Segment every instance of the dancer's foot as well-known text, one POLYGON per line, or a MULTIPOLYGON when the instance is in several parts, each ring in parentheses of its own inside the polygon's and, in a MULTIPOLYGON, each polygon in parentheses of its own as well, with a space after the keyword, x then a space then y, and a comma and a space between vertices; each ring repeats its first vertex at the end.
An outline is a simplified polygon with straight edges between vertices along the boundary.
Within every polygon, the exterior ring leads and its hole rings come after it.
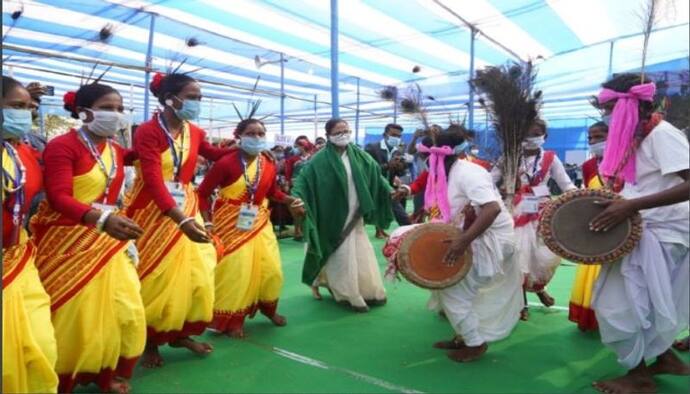
POLYGON ((164 361, 158 350, 158 346, 154 344, 148 344, 147 342, 144 352, 142 356, 142 366, 145 368, 157 368, 163 366, 164 361))
POLYGON ((369 300, 365 300, 365 303, 370 307, 376 307, 385 305, 387 303, 387 299, 386 298, 379 300, 375 299, 369 300))
POLYGON ((487 350, 489 346, 485 343, 478 346, 464 346, 456 350, 448 352, 448 358, 454 361, 459 362, 470 362, 479 359, 487 350))
POLYGON ((111 380, 109 389, 111 393, 120 394, 128 394, 131 388, 128 381, 120 377, 116 377, 111 380))
POLYGON ((275 313, 273 316, 269 317, 271 321, 275 326, 282 327, 287 325, 287 318, 279 314, 275 313))
POLYGON ((520 313, 520 320, 524 321, 528 321, 529 319, 529 311, 527 307, 526 307, 522 309, 520 313))
POLYGON ((311 286, 312 295, 314 299, 319 301, 323 300, 323 299, 320 293, 318 286, 311 286))
POLYGON ((679 351, 683 352, 687 352, 690 348, 690 336, 689 336, 682 339, 674 342, 673 344, 673 348, 679 351))
POLYGON ((387 239, 389 236, 385 231, 381 229, 377 229, 376 232, 375 237, 378 239, 387 239))
POLYGON ((205 355, 209 354, 213 351, 213 347, 209 344, 204 342, 198 342, 194 340, 189 337, 178 339, 170 343, 170 347, 178 348, 182 347, 186 348, 192 352, 199 355, 205 355))
POLYGON ((243 339, 247 336, 243 330, 243 328, 238 328, 240 329, 233 329, 226 331, 226 335, 234 339, 243 339))
POLYGON ((630 371, 626 375, 616 378, 592 383, 593 387, 598 391, 603 393, 612 394, 643 393, 656 393, 656 385, 651 374, 644 364, 642 364, 635 369, 630 371))
POLYGON ((686 364, 670 349, 658 356, 656 361, 651 365, 649 366, 649 370, 652 375, 665 374, 685 376, 690 375, 690 366, 686 364))
POLYGON ((539 299, 544 306, 549 307, 553 306, 555 303, 555 299, 546 292, 546 290, 542 290, 536 293, 539 299))
POLYGON ((351 309, 357 313, 366 313, 370 310, 368 306, 357 306, 351 305, 351 309))
POLYGON ((441 341, 434 343, 433 347, 437 349, 450 350, 456 350, 460 349, 465 346, 465 345, 461 338, 460 338, 456 336, 452 339, 447 341, 441 341))

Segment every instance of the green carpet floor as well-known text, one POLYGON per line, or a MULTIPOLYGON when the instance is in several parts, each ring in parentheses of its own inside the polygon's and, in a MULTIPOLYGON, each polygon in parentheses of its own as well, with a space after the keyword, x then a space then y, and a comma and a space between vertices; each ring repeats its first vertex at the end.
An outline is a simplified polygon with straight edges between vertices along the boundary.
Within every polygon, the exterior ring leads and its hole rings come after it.
MULTIPOLYGON (((204 337, 215 346, 215 352, 207 358, 201 358, 179 349, 161 348, 167 364, 163 368, 152 370, 137 368, 132 383, 133 391, 144 393, 217 393, 224 392, 247 393, 329 393, 425 392, 430 393, 569 393, 592 392, 591 381, 604 377, 613 377, 625 372, 616 362, 614 354, 602 346, 596 333, 583 334, 567 318, 567 305, 575 267, 567 262, 561 266, 549 289, 559 306, 549 310, 532 306, 530 321, 520 323, 509 338, 492 345, 483 359, 475 363, 459 364, 448 360, 444 352, 431 348, 432 342, 452 337, 451 328, 444 319, 425 309, 428 293, 405 282, 387 285, 389 303, 366 314, 355 314, 333 302, 326 293, 321 303, 312 299, 309 289, 300 283, 303 246, 290 239, 280 241, 285 283, 279 309, 289 320, 288 327, 276 328, 260 316, 246 324, 247 339, 239 341, 209 333, 204 337)), ((686 377, 662 377, 657 379, 660 393, 688 393, 690 384, 686 377)), ((374 241, 381 268, 386 266, 380 252, 383 241, 374 241)), ((690 360, 687 353, 682 356, 685 361, 690 360)), ((96 388, 92 385, 82 391, 96 388)))

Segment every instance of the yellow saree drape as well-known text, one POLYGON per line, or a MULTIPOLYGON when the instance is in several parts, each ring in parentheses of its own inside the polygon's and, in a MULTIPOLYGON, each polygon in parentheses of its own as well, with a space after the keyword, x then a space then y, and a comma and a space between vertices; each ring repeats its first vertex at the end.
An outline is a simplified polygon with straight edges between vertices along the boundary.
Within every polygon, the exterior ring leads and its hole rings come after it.
MULTIPOLYGON (((578 264, 577 268, 569 305, 569 320, 575 322, 581 330, 585 331, 592 330, 596 330, 598 327, 594 311, 591 309, 591 305, 594 285, 601 269, 601 265, 592 265, 578 264)), ((603 187, 598 176, 592 178, 586 186, 591 189, 598 189, 603 187)))
MULTIPOLYGON (((114 377, 130 378, 137 360, 144 350, 146 333, 144 313, 135 266, 126 251, 127 242, 117 240, 90 227, 68 223, 44 201, 31 223, 38 250, 36 262, 42 280, 51 299, 52 319, 56 334, 58 353, 56 369, 60 380, 59 392, 71 392, 77 384, 97 383, 102 390, 109 390, 110 383, 114 377)), ((91 204, 100 196, 105 188, 106 177, 95 164, 91 171, 73 178, 73 197, 84 204, 91 204)), ((107 147, 101 155, 108 169, 114 157, 114 152, 107 147)))
MULTIPOLYGON (((213 292, 214 270, 216 263, 216 253, 212 244, 198 244, 191 241, 179 230, 174 222, 160 211, 154 201, 150 201, 146 206, 140 209, 130 210, 130 217, 144 229, 144 235, 136 242, 140 260, 138 271, 141 282, 141 292, 145 308, 148 340, 157 344, 162 344, 193 335, 201 335, 212 319, 214 296, 213 292)), ((186 194, 184 212, 188 216, 196 216, 199 222, 203 222, 198 211, 198 199, 191 185, 184 185, 186 194)), ((134 202, 145 187, 139 163, 136 162, 137 176, 134 186, 127 197, 125 204, 130 205, 134 202)), ((163 180, 172 180, 174 168, 172 154, 169 148, 161 156, 163 180)), ((187 125, 184 131, 184 139, 177 138, 177 150, 183 153, 183 163, 187 160, 189 155, 190 131, 187 125)))
MULTIPOLYGON (((244 177, 240 177, 236 182, 221 189, 215 205, 213 217, 215 229, 223 244, 224 254, 216 268, 214 317, 212 328, 222 332, 241 329, 247 316, 253 317, 258 310, 268 317, 275 315, 279 298, 283 283, 283 277, 277 240, 271 225, 267 198, 261 206, 252 231, 241 231, 236 228, 241 203, 246 200, 247 191, 244 177)), ((251 181, 255 180, 258 175, 257 166, 258 159, 248 166, 247 172, 253 175, 251 181)))

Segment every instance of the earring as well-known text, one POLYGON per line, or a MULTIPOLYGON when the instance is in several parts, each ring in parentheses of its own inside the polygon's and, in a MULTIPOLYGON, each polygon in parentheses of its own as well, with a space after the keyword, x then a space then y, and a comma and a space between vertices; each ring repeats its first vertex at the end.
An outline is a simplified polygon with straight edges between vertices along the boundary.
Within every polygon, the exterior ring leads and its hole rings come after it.
POLYGON ((173 105, 173 100, 171 99, 166 99, 165 102, 166 105, 172 107, 173 105))

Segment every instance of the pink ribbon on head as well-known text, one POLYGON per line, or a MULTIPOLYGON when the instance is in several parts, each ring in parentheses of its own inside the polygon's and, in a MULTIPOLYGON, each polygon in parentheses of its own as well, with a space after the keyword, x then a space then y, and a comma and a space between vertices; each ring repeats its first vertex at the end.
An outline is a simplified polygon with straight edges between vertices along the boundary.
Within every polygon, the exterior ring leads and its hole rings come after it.
POLYGON ((427 147, 421 144, 417 144, 417 150, 422 153, 429 153, 429 173, 424 197, 425 199, 425 209, 430 210, 435 204, 441 213, 441 219, 431 220, 436 222, 441 221, 445 223, 449 223, 451 218, 450 209, 450 205, 448 199, 448 188, 444 162, 445 157, 453 154, 453 149, 448 146, 436 147, 427 147))
MULTIPOLYGON (((614 107, 609 125, 609 132, 602 162, 599 167, 600 173, 607 177, 614 176, 619 164, 624 158, 627 151, 633 147, 635 134, 639 120, 639 100, 652 101, 656 90, 655 83, 651 82, 631 87, 626 94, 609 89, 602 89, 597 97, 600 104, 613 100, 617 100, 614 107)), ((627 182, 634 183, 636 174, 635 156, 632 154, 618 175, 627 182)))

